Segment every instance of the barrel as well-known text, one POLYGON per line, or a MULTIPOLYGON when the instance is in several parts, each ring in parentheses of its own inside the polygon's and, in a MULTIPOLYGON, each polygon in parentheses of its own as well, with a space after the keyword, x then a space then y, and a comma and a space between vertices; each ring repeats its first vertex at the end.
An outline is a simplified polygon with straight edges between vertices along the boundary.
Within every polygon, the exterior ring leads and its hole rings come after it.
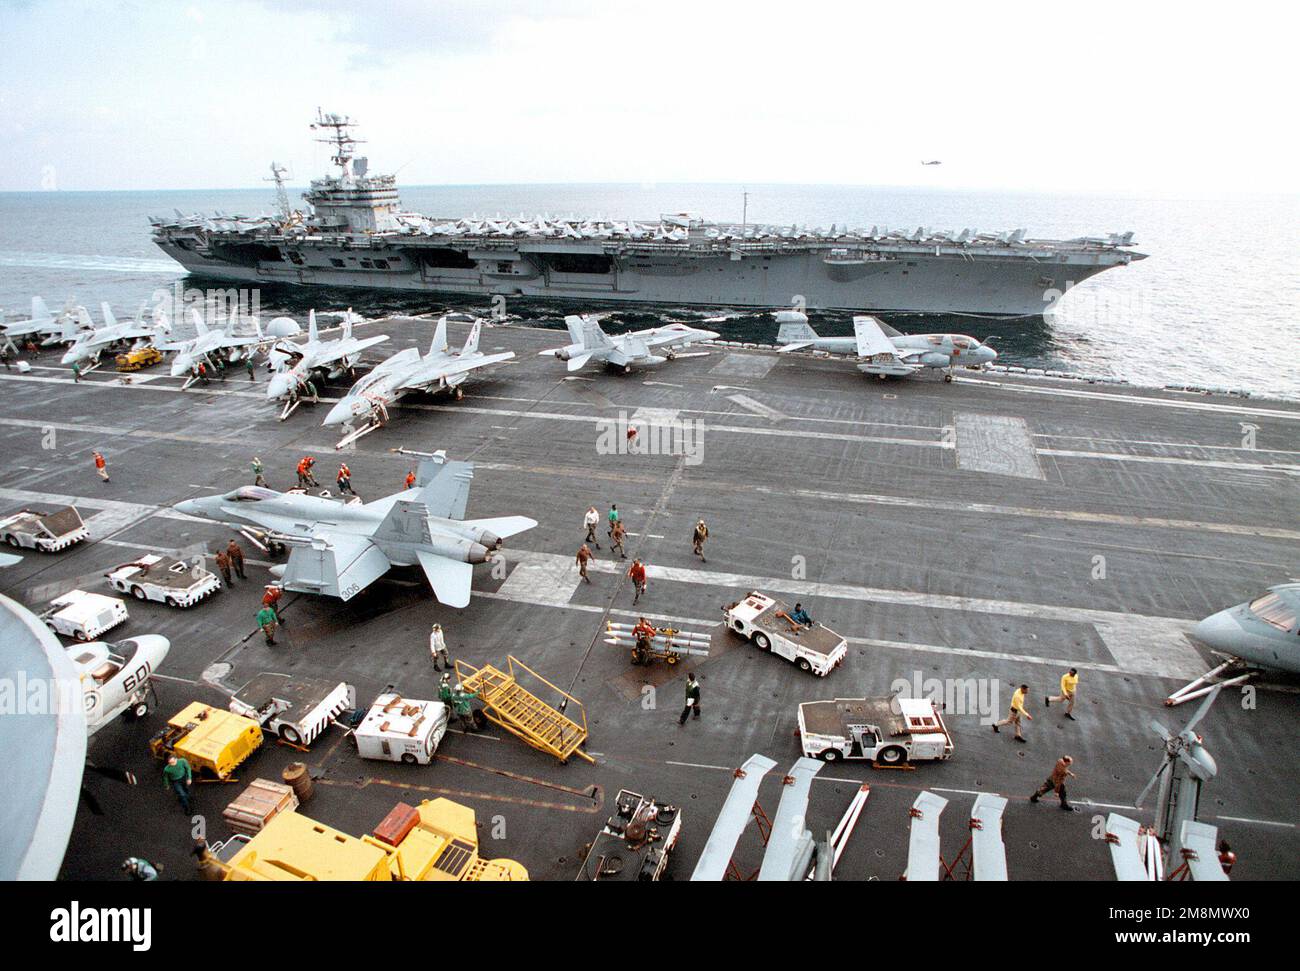
POLYGON ((305 803, 311 796, 314 790, 312 779, 306 765, 301 762, 293 762, 284 768, 282 772, 282 781, 292 788, 300 804, 305 803))

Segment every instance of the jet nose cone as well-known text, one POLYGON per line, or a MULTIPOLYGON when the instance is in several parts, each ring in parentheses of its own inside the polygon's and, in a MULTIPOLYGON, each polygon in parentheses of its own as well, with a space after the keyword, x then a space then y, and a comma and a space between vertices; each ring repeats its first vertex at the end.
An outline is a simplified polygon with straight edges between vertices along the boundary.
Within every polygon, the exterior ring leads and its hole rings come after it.
POLYGON ((339 425, 348 421, 353 417, 352 410, 349 402, 344 401, 340 401, 332 407, 324 419, 322 423, 325 426, 339 425))
POLYGON ((196 500, 191 499, 179 502, 174 506, 175 510, 184 514, 194 516, 201 515, 201 508, 196 500))
POLYGON ((268 383, 266 395, 268 399, 273 400, 284 396, 288 391, 288 380, 282 375, 273 375, 268 383))
POLYGON ((61 363, 65 365, 69 365, 77 361, 79 357, 79 351, 70 349, 61 357, 61 363))
POLYGON ((998 354, 996 350, 986 345, 982 345, 980 349, 980 363, 991 363, 997 360, 998 354))
POLYGON ((1193 629, 1193 636, 1214 649, 1228 653, 1234 653, 1240 649, 1240 642, 1243 632, 1237 621, 1231 616, 1231 612, 1226 610, 1217 613, 1197 623, 1193 629))

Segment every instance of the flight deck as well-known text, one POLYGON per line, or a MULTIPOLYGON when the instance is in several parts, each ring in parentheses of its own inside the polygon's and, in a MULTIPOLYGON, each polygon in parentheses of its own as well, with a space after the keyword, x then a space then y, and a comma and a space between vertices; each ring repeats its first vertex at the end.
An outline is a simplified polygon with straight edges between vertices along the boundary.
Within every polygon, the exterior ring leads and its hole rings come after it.
MULTIPOLYGON (((428 630, 440 621, 452 658, 476 668, 517 660, 582 702, 590 757, 561 763, 494 725, 472 734, 453 723, 429 766, 360 760, 341 726, 329 729, 305 752, 270 741, 237 772, 241 784, 196 783, 192 800, 213 841, 229 835, 220 813, 254 777, 278 781, 289 762, 306 761, 316 786, 302 813, 355 837, 373 830, 398 803, 446 796, 475 809, 483 855, 518 860, 534 879, 572 880, 624 788, 682 808, 682 828, 667 874, 688 879, 740 765, 757 752, 777 761, 757 797, 771 816, 785 771, 799 757, 798 704, 811 700, 941 692, 956 750, 951 760, 888 770, 861 763, 827 765, 812 783, 806 823, 818 837, 836 824, 863 781, 871 793, 835 878, 896 880, 907 866, 909 808, 924 789, 950 800, 940 830, 946 858, 967 842, 969 808, 981 793, 1009 798, 1002 823, 1010 879, 1114 879, 1099 819, 1114 811, 1148 823, 1152 808, 1132 805, 1163 755, 1153 718, 1177 732, 1192 713, 1163 700, 1217 661, 1188 635, 1197 620, 1300 575, 1300 405, 995 372, 884 381, 862 375, 852 361, 738 346, 698 345, 658 368, 575 371, 537 352, 556 345, 556 331, 509 325, 484 329, 480 349, 517 357, 466 382, 464 399, 409 397, 376 432, 337 452, 338 430, 320 424, 349 383, 333 383, 284 421, 266 395, 266 370, 188 389, 162 370, 125 376, 97 369, 76 382, 55 351, 34 356, 30 373, 0 372, 0 513, 75 504, 90 530, 89 540, 58 555, 32 552, 0 574, 0 590, 36 611, 74 587, 108 594, 103 572, 143 552, 209 557, 234 537, 245 546, 248 576, 188 611, 131 600, 129 621, 109 637, 165 634, 172 650, 155 676, 159 705, 142 721, 108 725, 89 740, 89 761, 135 771, 137 788, 86 774, 101 816, 82 800, 61 876, 113 880, 125 855, 165 864, 164 879, 194 879, 191 822, 164 787, 147 739, 194 700, 225 708, 231 692, 266 671, 353 685, 362 709, 389 685, 406 697, 438 697, 428 630), (313 454, 320 487, 333 491, 336 463, 347 461, 363 500, 396 493, 420 461, 398 447, 475 463, 468 516, 529 515, 540 525, 505 542, 500 563, 475 566, 471 603, 462 610, 439 605, 419 568, 395 568, 349 601, 286 592, 276 646, 267 646, 255 620, 274 560, 228 528, 176 512, 174 504, 250 484, 256 455, 273 490, 294 487, 297 460, 313 454), (825 678, 814 677, 719 628, 724 606, 755 590, 803 605, 814 619, 848 638, 848 657, 825 678), (642 667, 604 640, 606 621, 637 621, 713 633, 709 656, 642 667), (612 559, 602 524, 587 585, 574 562, 588 505, 604 514, 615 503, 628 530, 628 560, 612 559), (1072 815, 1028 799, 1064 753, 1073 756, 1072 815), (1024 744, 991 729, 1021 682, 1029 685, 1024 744), (1044 701, 1070 666, 1081 676, 1074 722, 1044 701), (687 672, 699 677, 702 717, 679 724, 687 672), (634 555, 648 564, 648 591, 635 607, 627 567, 634 555), (704 561, 692 554, 691 531, 700 517, 710 526, 704 561), (112 481, 97 479, 90 455, 104 453, 112 481)), ((1270 674, 1247 691, 1226 689, 1198 727, 1219 771, 1204 787, 1199 815, 1238 853, 1233 879, 1295 879, 1300 873, 1297 680, 1270 674)), ((434 319, 398 317, 361 324, 357 333, 391 335, 366 361, 430 342, 434 319)), ((733 857, 742 873, 757 869, 763 852, 756 827, 748 828, 733 857)), ((453 346, 470 328, 451 324, 453 346)))

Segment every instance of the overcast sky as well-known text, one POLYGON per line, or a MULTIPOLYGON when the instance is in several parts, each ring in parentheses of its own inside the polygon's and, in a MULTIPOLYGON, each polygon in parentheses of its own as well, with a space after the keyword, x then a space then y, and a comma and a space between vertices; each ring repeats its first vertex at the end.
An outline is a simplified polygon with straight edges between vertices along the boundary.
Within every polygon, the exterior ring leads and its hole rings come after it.
POLYGON ((1194 193, 1297 191, 1295 45, 1286 3, 1025 3, 714 0, 238 0, 158 2, 139 0, 0 0, 0 190, 258 187, 272 158, 290 165, 296 185, 324 172, 327 157, 307 128, 317 106, 359 118, 373 170, 399 171, 400 184, 523 182, 774 182, 915 185, 1048 191, 1194 193))

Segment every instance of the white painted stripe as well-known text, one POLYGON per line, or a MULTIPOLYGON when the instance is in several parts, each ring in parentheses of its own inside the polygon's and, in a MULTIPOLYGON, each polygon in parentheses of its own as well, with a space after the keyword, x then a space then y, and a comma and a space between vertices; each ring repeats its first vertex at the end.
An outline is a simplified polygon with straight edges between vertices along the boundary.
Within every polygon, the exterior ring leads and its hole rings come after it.
POLYGON ((1300 410, 1270 409, 1207 401, 1191 401, 1114 392, 1094 391, 1070 388, 1033 386, 990 379, 958 377, 958 381, 965 384, 989 385, 1020 393, 1096 399, 1101 400, 1186 410, 1206 411, 1293 420, 1300 419, 1300 410))
POLYGON ((1297 824, 1293 823, 1247 818, 1223 815, 1213 817, 1213 818, 1235 822, 1260 825, 1290 829, 1295 829, 1297 824))
POLYGON ((1256 536, 1281 539, 1300 540, 1300 531, 1269 527, 1092 512, 1008 506, 953 500, 915 498, 874 494, 852 494, 815 490, 780 490, 754 485, 748 487, 751 491, 779 495, 825 499, 831 501, 925 509, 967 512, 980 515, 1002 515, 1128 526, 1185 529, 1245 536, 1256 536))
POLYGON ((1205 468, 1278 472, 1291 475, 1300 474, 1300 465, 1292 465, 1276 463, 1256 463, 1188 458, 1171 456, 1154 456, 1123 453, 1106 453, 1081 450, 1045 449, 1037 449, 1039 455, 1070 458, 1082 458, 1100 460, 1155 464, 1166 464, 1190 466, 1205 468))
POLYGON ((737 393, 727 396, 729 400, 758 415, 773 421, 781 421, 787 419, 784 414, 746 395, 737 393))

